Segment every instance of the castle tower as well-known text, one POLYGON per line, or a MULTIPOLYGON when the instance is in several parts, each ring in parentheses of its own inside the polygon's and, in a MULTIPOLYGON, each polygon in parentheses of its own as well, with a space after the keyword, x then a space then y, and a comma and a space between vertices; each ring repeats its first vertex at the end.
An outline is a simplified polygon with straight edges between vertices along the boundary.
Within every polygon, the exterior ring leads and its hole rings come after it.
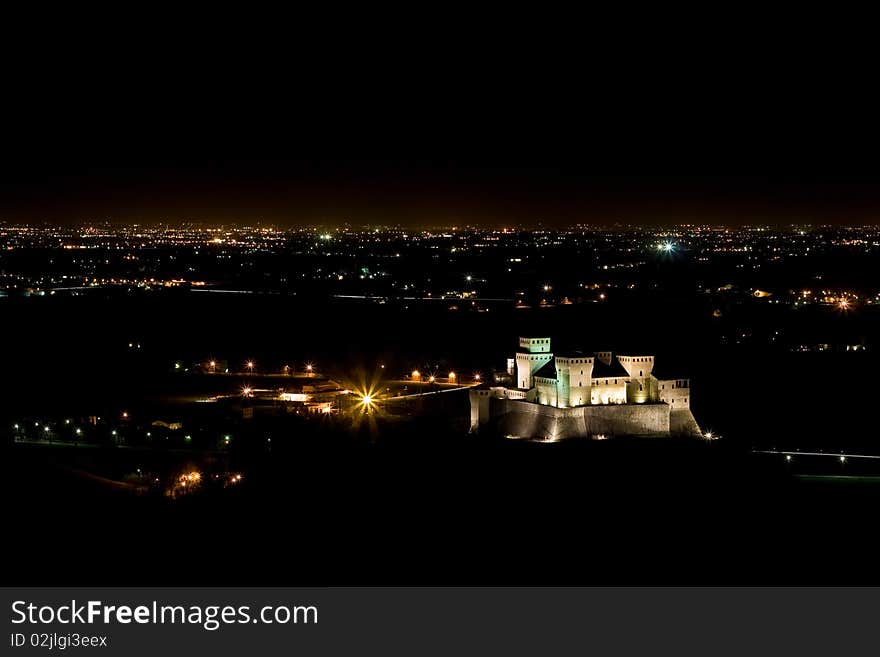
POLYGON ((594 357, 575 352, 572 356, 559 356, 555 358, 558 381, 558 404, 561 408, 582 406, 590 402, 590 390, 594 361, 594 357))
POLYGON ((550 351, 550 338, 535 338, 519 337, 519 350, 516 354, 516 379, 517 387, 521 389, 531 389, 534 385, 534 373, 553 359, 553 355, 550 351))
POLYGON ((630 380, 627 385, 627 399, 629 403, 644 403, 656 400, 658 393, 656 386, 656 382, 652 377, 654 362, 654 356, 623 356, 619 355, 617 359, 630 376, 630 380))

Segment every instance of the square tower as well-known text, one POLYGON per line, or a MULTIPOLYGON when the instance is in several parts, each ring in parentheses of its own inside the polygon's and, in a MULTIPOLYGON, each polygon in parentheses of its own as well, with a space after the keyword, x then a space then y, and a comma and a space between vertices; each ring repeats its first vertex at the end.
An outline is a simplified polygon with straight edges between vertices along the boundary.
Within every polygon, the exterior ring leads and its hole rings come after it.
POLYGON ((531 338, 519 337, 519 350, 516 355, 516 384, 519 389, 531 389, 534 385, 534 373, 554 358, 550 350, 550 338, 531 338))

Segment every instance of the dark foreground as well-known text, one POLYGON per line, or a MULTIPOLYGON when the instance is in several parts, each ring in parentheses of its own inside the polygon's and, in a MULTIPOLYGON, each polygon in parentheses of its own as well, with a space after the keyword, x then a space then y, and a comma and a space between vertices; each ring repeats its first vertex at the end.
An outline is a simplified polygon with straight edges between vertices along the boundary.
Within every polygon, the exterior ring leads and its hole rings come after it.
POLYGON ((832 468, 824 478, 798 478, 777 459, 757 457, 719 442, 625 440, 545 445, 460 437, 442 439, 415 422, 403 432, 372 443, 369 436, 299 437, 252 464, 246 483, 234 489, 173 500, 114 491, 60 467, 63 451, 7 446, 3 474, 8 546, 6 570, 9 584, 169 585, 514 584, 880 584, 873 536, 880 485, 870 476, 842 478, 832 468))

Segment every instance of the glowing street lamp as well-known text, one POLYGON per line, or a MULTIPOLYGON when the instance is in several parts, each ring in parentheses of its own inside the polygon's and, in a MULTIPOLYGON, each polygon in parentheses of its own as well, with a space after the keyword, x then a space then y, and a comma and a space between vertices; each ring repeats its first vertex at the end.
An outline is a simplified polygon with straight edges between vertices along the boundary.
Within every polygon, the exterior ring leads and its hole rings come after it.
POLYGON ((430 375, 428 380, 430 383, 434 383, 436 378, 434 375, 430 375))
POLYGON ((419 380, 421 376, 420 372, 417 370, 413 370, 411 374, 411 378, 414 380, 419 380))
POLYGON ((251 397, 253 393, 252 389, 248 386, 244 386, 241 391, 243 397, 251 397))
POLYGON ((314 364, 309 363, 307 364, 306 365, 306 371, 312 373, 314 368, 313 365, 314 364))
POLYGON ((253 371, 255 365, 253 361, 247 361, 246 363, 246 367, 249 371, 253 371))
POLYGON ((451 381, 455 381, 456 379, 456 375, 454 371, 450 371, 448 377, 449 380, 451 381))
POLYGON ((477 373, 475 373, 473 378, 474 378, 475 381, 480 381, 481 379, 481 375, 478 371, 477 373))

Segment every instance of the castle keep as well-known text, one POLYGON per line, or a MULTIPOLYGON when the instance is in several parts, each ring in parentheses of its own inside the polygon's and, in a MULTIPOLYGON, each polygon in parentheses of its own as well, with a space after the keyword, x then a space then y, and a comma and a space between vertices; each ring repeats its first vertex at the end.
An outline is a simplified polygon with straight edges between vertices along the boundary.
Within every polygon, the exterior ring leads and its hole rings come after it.
POLYGON ((500 379, 513 385, 483 385, 470 390, 471 432, 489 427, 508 436, 554 440, 573 437, 605 438, 618 435, 702 435, 690 408, 690 381, 684 378, 662 379, 654 376, 654 355, 614 355, 611 351, 588 353, 574 351, 555 356, 551 351, 551 339, 544 337, 521 337, 515 358, 508 359, 507 376, 500 379))

